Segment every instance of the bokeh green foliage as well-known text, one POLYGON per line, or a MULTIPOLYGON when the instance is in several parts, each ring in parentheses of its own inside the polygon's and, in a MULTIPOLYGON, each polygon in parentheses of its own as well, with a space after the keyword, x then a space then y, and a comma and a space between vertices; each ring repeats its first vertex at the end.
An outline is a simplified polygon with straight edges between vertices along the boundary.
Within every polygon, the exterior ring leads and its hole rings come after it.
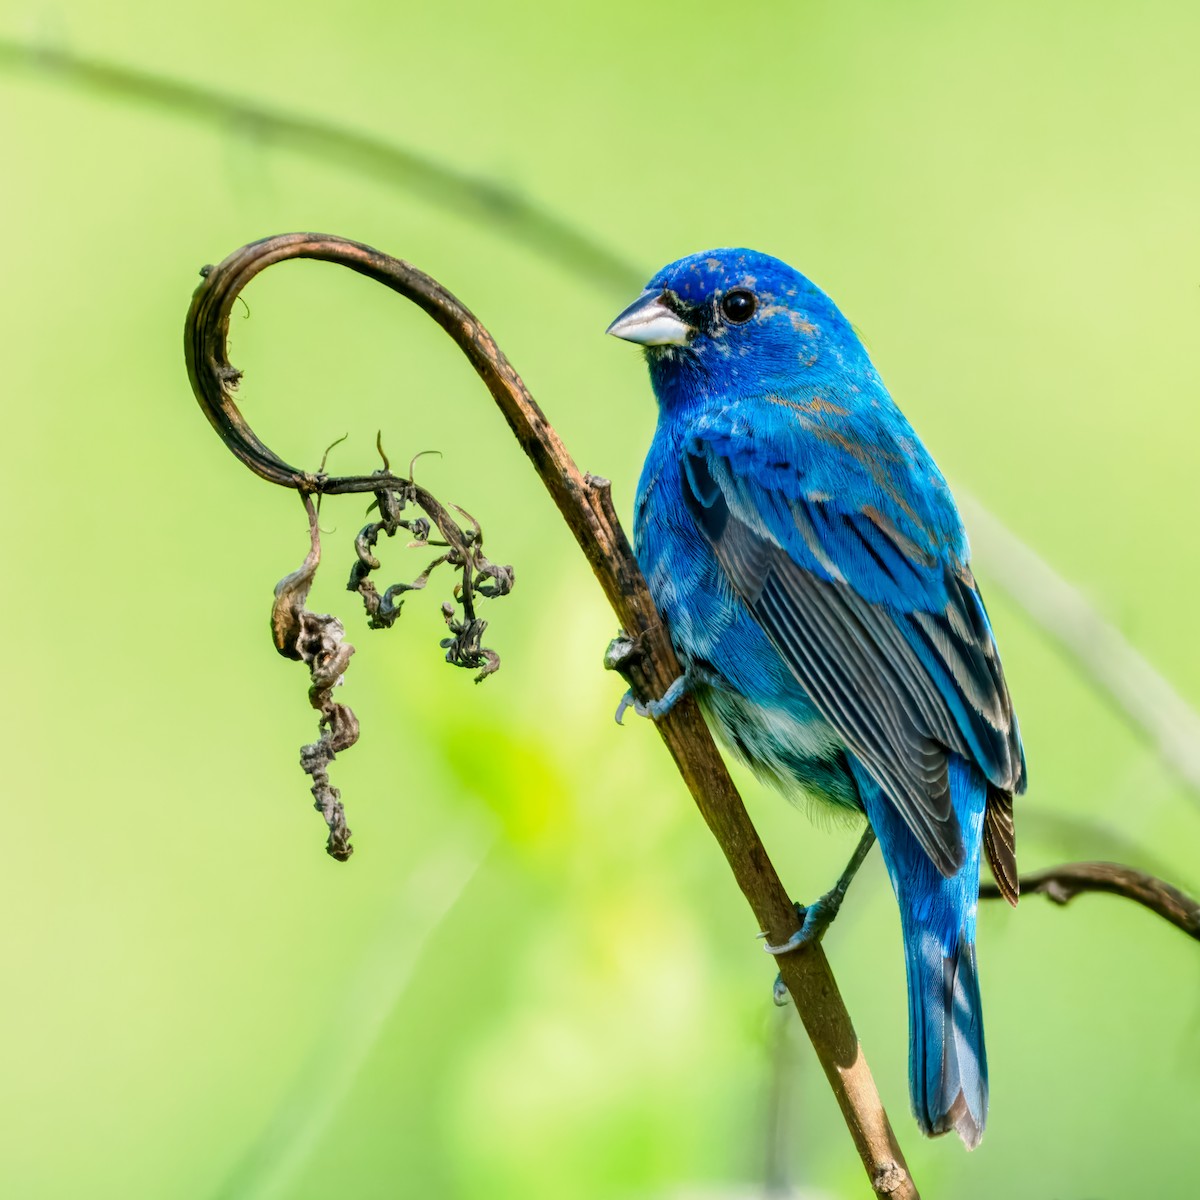
MULTIPOLYGON (((455 290, 488 324, 585 468, 610 476, 626 513, 654 413, 639 356, 599 335, 627 296, 393 187, 271 144, 251 122, 206 126, 75 89, 61 75, 0 73, 6 514, 3 524, 6 855, 0 1194, 16 1197, 657 1197, 762 1178, 768 1089, 781 1026, 748 911, 650 727, 611 724, 620 684, 599 667, 614 622, 565 530, 467 366, 431 322, 365 281, 317 264, 287 264, 254 284, 231 332, 245 410, 270 445, 308 466, 344 431, 334 469, 371 468, 376 427, 395 463, 422 449, 421 482, 482 519, 491 558, 517 566, 517 590, 486 611, 504 669, 480 688, 441 662, 438 580, 387 634, 367 632, 342 586, 362 500, 330 500, 316 606, 343 613, 358 649, 344 693, 363 721, 363 742, 335 765, 359 851, 346 867, 327 860, 294 753, 313 734, 302 671, 269 648, 269 589, 303 557, 306 527, 295 497, 256 482, 219 446, 189 398, 179 332, 197 269, 253 237, 299 228, 342 233, 411 259, 455 290)), ((1200 661, 1194 630, 1200 371, 1200 92, 1195 4, 1010 4, 536 5, 371 3, 173 6, 107 2, 5 5, 0 36, 36 38, 374 133, 536 197, 645 270, 708 245, 746 243, 785 256, 829 289, 862 331, 893 391, 944 466, 1093 598, 1197 702, 1200 661)), ((904 993, 895 906, 875 860, 826 945, 917 1179, 928 1196, 1190 1196, 1200 1048, 1195 950, 1174 930, 1115 900, 984 908, 979 943, 992 1068, 993 1123, 979 1152, 918 1140, 906 1110, 904 993)), ((1196 888, 1197 806, 1012 604, 991 602, 1030 753, 1032 789, 1018 809, 1023 864, 1118 855, 1196 888)), ((862 1193, 861 1171, 811 1052, 797 1046, 788 1079, 788 1165, 794 1180, 836 1196, 862 1193)), ((826 887, 856 834, 809 823, 747 780, 747 800, 790 887, 804 897, 826 887)), ((389 543, 385 574, 398 579, 422 566, 389 543)))

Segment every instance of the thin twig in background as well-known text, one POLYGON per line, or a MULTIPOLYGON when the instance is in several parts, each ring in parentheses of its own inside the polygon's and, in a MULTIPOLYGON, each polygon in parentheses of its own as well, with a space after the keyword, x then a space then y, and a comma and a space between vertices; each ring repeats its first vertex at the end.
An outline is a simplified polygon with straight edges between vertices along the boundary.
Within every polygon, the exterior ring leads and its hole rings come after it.
MULTIPOLYGON (((1083 893, 1105 893, 1129 899, 1151 911, 1196 940, 1200 940, 1200 902, 1160 879, 1123 864, 1107 862, 1073 862, 1022 875, 1020 879, 1021 895, 1040 893, 1056 904, 1065 905, 1083 893)), ((980 888, 980 899, 1001 898, 1002 893, 995 884, 984 882, 980 888)))
MULTIPOLYGON (((264 268, 287 259, 308 258, 337 263, 381 283, 417 304, 451 336, 485 383, 581 547, 625 631, 639 650, 626 665, 637 692, 642 698, 662 697, 681 669, 614 510, 607 481, 582 475, 554 430, 488 332, 462 304, 433 279, 407 264, 361 244, 330 236, 295 234, 262 240, 238 250, 217 267, 205 270, 189 311, 185 332, 185 351, 191 384, 203 411, 227 447, 258 476, 307 496, 414 488, 412 481, 386 474, 335 477, 302 471, 281 460, 258 438, 238 410, 229 389, 241 375, 228 360, 227 337, 231 308, 242 290, 264 268)), ((780 972, 823 1068, 876 1196, 910 1200, 918 1196, 823 949, 815 944, 777 958, 780 972)), ((798 916, 763 846, 693 698, 686 697, 655 725, 727 860, 760 926, 778 944, 798 928, 798 916)), ((428 496, 421 505, 436 521, 437 502, 428 496)))
MULTIPOLYGON (((399 188, 513 238, 565 270, 583 276, 593 285, 601 279, 620 297, 641 286, 648 274, 550 211, 492 180, 466 173, 384 139, 284 109, 276 109, 196 83, 189 83, 65 50, 54 45, 0 38, 0 70, 23 70, 89 93, 157 107, 206 124, 250 133, 399 188)), ((956 487, 956 496, 966 516, 980 567, 992 587, 1003 593, 1097 685, 1099 692, 1154 746, 1160 758, 1200 804, 1200 715, 1094 605, 973 497, 956 487)))
POLYGON ((443 847, 426 853, 379 917, 375 936, 367 943, 337 1001, 322 1013, 315 1044, 273 1114, 212 1194, 214 1200, 271 1200, 286 1193, 307 1161, 314 1155, 412 980, 420 958, 485 861, 495 839, 493 833, 481 837, 477 828, 461 828, 443 836, 443 847))
POLYGON ((798 1069, 792 1050, 791 1038, 793 1026, 790 1020, 782 1020, 772 1013, 770 1059, 765 1118, 763 1122, 764 1141, 763 1188, 765 1200, 793 1195, 792 1164, 795 1130, 800 1127, 792 1110, 798 1069))
POLYGON ((639 271, 585 234, 516 191, 486 177, 468 174, 387 140, 345 126, 261 104, 196 83, 192 83, 81 55, 48 43, 40 45, 0 38, 0 69, 35 71, 44 77, 95 94, 152 106, 204 124, 216 125, 307 154, 412 193, 446 211, 495 226, 556 263, 572 267, 623 292, 640 282, 639 271))

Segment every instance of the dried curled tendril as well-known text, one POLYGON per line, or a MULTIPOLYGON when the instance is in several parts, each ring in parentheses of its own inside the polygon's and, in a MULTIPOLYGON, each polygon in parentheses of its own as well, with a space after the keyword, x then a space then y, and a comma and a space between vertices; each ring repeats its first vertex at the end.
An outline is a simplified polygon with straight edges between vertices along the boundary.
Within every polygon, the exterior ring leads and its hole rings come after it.
MULTIPOLYGON (((447 663, 477 671, 477 684, 500 667, 500 656, 481 642, 488 623, 475 614, 476 599, 504 596, 513 588, 513 567, 495 565, 484 556, 480 524, 461 509, 453 506, 469 525, 464 531, 439 502, 410 480, 397 487, 388 472, 386 456, 381 474, 389 482, 374 493, 380 519, 364 527, 355 539, 356 557, 347 587, 362 597, 370 629, 390 628, 401 612, 403 593, 424 588, 433 570, 445 564, 460 572, 451 601, 441 605, 450 636, 441 640, 447 663), (381 533, 392 538, 400 528, 412 535, 411 548, 435 547, 443 551, 410 583, 395 583, 380 593, 370 577, 381 565, 373 552, 381 533), (401 517, 410 505, 424 511, 427 516, 401 517), (440 540, 429 539, 433 529, 442 535, 440 540)), ((359 736, 359 723, 349 706, 333 701, 333 689, 340 684, 355 648, 345 640, 345 627, 333 615, 313 613, 304 607, 321 557, 318 511, 310 493, 301 494, 308 516, 310 549, 301 567, 278 582, 271 617, 273 642, 280 654, 306 664, 310 671, 309 703, 319 712, 319 740, 301 748, 301 765, 313 781, 314 807, 322 813, 328 827, 327 854, 342 862, 353 852, 339 790, 330 783, 328 767, 338 753, 354 745, 359 736)))

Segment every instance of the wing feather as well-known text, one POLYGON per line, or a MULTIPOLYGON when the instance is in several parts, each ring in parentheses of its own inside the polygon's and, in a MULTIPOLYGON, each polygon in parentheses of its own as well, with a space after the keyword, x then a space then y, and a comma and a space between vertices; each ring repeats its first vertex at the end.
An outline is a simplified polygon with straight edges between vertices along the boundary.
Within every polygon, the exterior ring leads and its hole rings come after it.
POLYGON ((850 511, 831 497, 814 500, 754 484, 711 445, 697 439, 684 455, 685 498, 729 581, 821 711, 884 790, 940 871, 952 875, 963 862, 962 838, 949 793, 948 755, 953 752, 977 764, 989 781, 988 856, 1007 895, 1016 876, 1010 797, 1024 786, 1024 760, 1012 706, 985 610, 967 566, 937 555, 870 506, 850 511))

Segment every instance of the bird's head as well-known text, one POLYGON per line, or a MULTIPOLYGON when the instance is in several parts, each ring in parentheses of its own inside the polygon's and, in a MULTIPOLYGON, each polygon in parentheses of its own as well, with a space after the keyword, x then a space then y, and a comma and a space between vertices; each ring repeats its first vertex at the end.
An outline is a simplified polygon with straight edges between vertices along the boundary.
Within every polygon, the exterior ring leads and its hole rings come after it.
POLYGON ((717 249, 683 258, 662 269, 649 282, 640 296, 615 319, 606 332, 645 347, 655 389, 661 400, 668 403, 675 393, 718 390, 747 394, 784 389, 803 383, 820 384, 826 375, 870 364, 850 325, 830 299, 803 275, 775 257, 747 249, 717 249))

